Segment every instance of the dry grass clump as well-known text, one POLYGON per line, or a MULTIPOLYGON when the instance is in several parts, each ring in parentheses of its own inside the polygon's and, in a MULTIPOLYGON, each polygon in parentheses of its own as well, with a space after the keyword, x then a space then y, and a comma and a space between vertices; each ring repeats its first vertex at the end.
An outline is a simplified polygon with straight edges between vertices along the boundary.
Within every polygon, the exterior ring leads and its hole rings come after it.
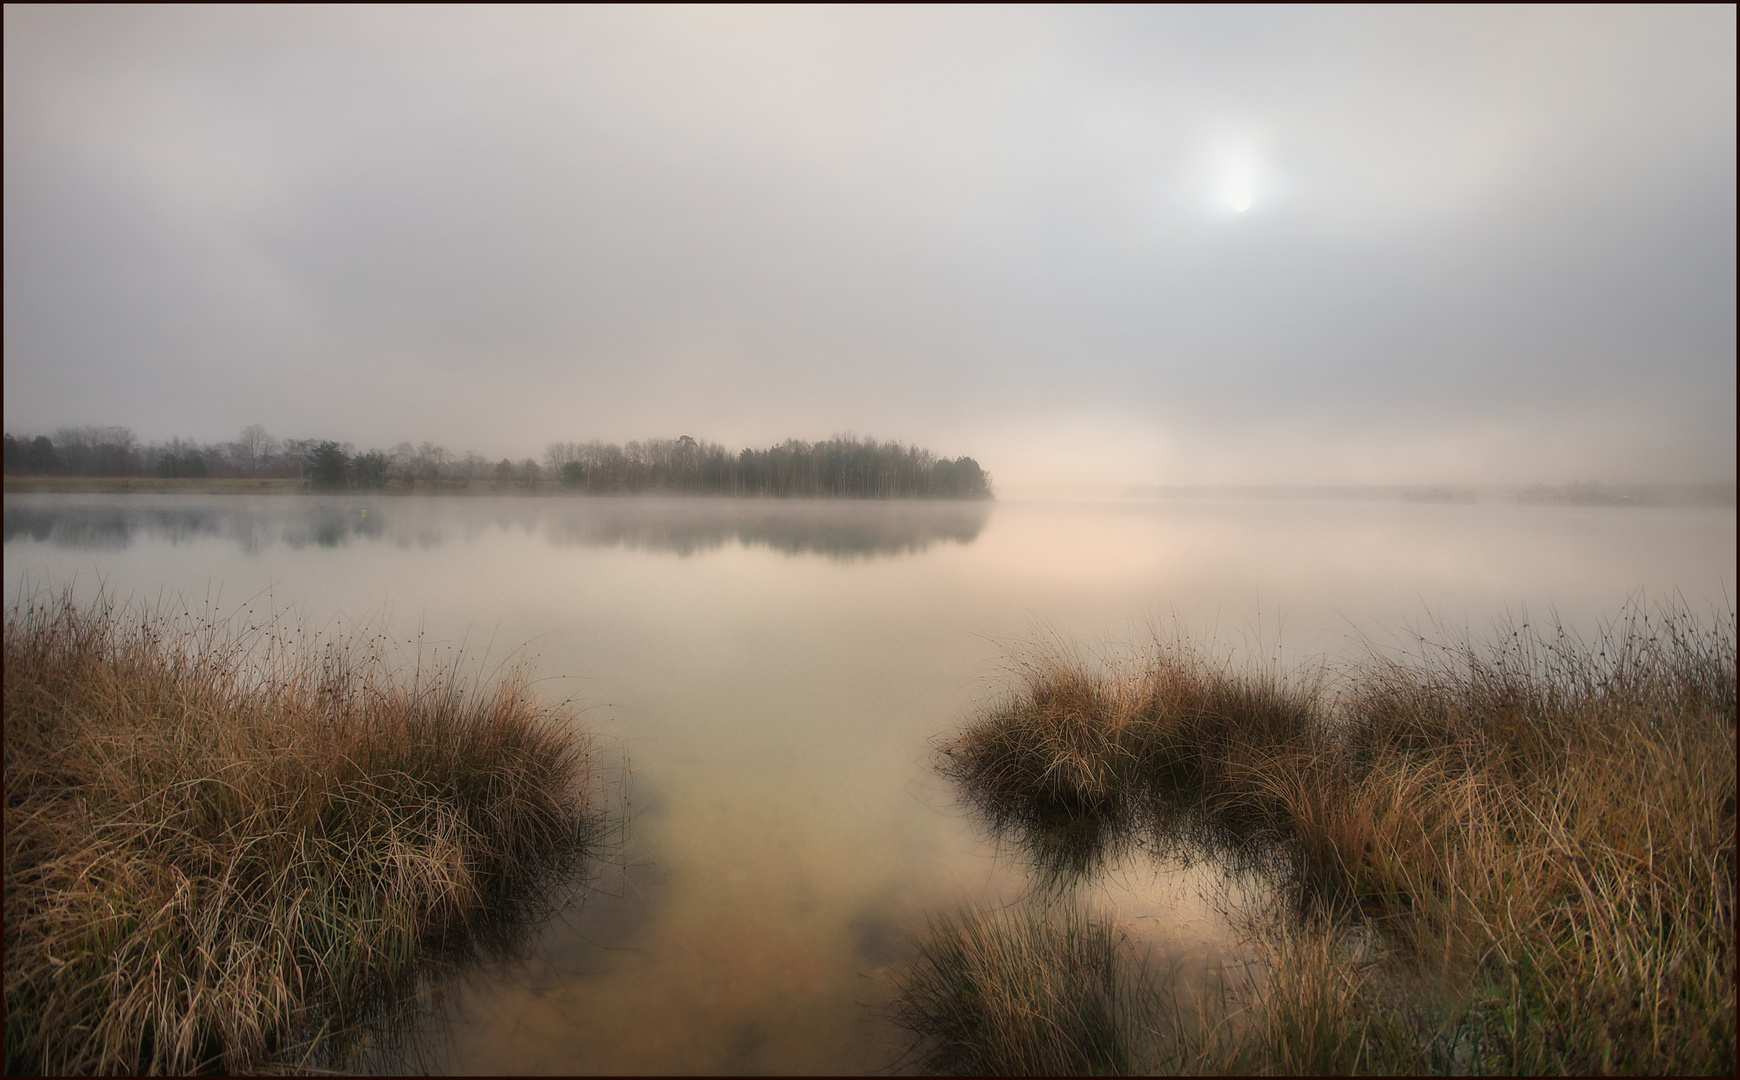
POLYGON ((1143 979, 1124 953, 1122 935, 1111 922, 1076 905, 1056 904, 1047 907, 1027 905, 994 911, 971 905, 933 919, 918 957, 904 977, 897 1021, 916 1034, 927 1070, 973 1075, 1128 1075, 1149 1059, 1139 1018, 1143 979))
POLYGON ((1047 652, 1022 665, 1023 691, 977 721, 943 748, 944 770, 974 798, 999 804, 1015 800, 1098 814, 1117 811, 1135 800, 1156 799, 1188 807, 1204 802, 1235 818, 1248 808, 1246 774, 1277 753, 1308 747, 1323 720, 1315 682, 1289 684, 1268 675, 1239 673, 1209 661, 1186 647, 1158 648, 1143 664, 1121 671, 1094 673, 1074 655, 1058 651, 1047 652))
POLYGON ((1266 839, 1278 853, 1276 887, 1298 925, 1270 931, 1292 935, 1259 1000, 1240 1004, 1248 1036, 1235 1048, 1200 1038, 1185 1057, 1207 1071, 1329 1071, 1446 1068, 1500 1072, 1733 1073, 1735 1065, 1736 660, 1733 618, 1703 623, 1679 608, 1625 615, 1589 644, 1520 627, 1494 646, 1426 644, 1411 658, 1375 658, 1348 673, 1332 698, 1323 687, 1290 688, 1161 654, 1142 669, 1104 677, 1057 664, 1030 669, 1026 691, 945 747, 944 768, 1005 827, 1042 819, 1036 808, 1069 798, 1090 814, 1109 807, 1120 823, 1178 823, 1177 813, 1130 814, 1122 806, 1191 798, 1194 817, 1266 839), (1386 993, 1373 997, 1368 970, 1327 944, 1372 926, 1392 956, 1386 993))
POLYGON ((591 824, 586 788, 590 753, 563 714, 536 703, 519 677, 481 688, 446 670, 399 683, 358 643, 338 643, 315 655, 232 628, 62 599, 22 601, 7 614, 4 631, 6 1064, 9 1073, 238 1071, 314 1031, 356 1021, 412 970, 423 950, 476 928, 514 886, 575 852, 591 824))

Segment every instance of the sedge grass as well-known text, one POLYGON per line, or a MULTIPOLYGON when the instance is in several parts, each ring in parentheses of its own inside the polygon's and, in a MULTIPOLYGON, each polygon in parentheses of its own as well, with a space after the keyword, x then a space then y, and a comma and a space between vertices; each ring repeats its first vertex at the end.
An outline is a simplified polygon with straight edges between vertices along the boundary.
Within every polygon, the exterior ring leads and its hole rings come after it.
POLYGON ((515 884, 573 854, 593 824, 587 794, 591 752, 566 715, 537 702, 517 674, 485 687, 447 669, 397 682, 365 641, 336 642, 319 651, 283 647, 233 627, 146 610, 30 598, 8 611, 4 628, 6 1065, 9 1073, 241 1071, 319 1030, 335 1031, 365 1016, 429 949, 479 929, 515 884))
POLYGON ((1130 962, 1122 935, 1110 921, 1074 904, 1027 904, 995 911, 974 905, 933 918, 928 936, 902 982, 897 1021, 915 1033, 926 1070, 975 1075, 1127 1075, 1148 1059, 1140 1021, 1141 969, 1130 962))
POLYGON ((1028 665, 1023 689, 943 748, 942 768, 1002 824, 1035 821, 1058 802, 1115 823, 1201 821, 1279 852, 1274 883, 1284 911, 1251 938, 1277 958, 1258 997, 1241 996, 1225 1015, 1154 1023, 1173 1033, 1171 1066, 1195 1072, 1387 1071, 1731 1073, 1735 1070, 1735 639, 1733 613, 1711 622, 1668 608, 1626 613, 1591 642, 1519 626, 1492 644, 1423 641, 1413 656, 1374 656, 1332 683, 1240 674, 1175 647, 1127 670, 1102 673, 1054 657, 1028 665), (1376 929, 1389 959, 1377 969, 1334 944, 1364 926, 1376 929), (1128 808, 1160 804, 1165 813, 1132 813, 1128 808))

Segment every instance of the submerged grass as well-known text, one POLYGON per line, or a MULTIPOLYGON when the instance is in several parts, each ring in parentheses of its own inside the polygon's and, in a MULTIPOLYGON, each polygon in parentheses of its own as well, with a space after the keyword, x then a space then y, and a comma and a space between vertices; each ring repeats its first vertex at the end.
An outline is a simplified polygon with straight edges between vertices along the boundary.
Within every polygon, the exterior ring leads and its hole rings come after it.
POLYGON ((1710 623, 1670 609, 1628 613, 1590 643, 1521 626, 1493 645, 1423 642, 1414 656, 1374 658, 1333 682, 1241 674, 1175 647, 1121 672, 1099 673, 1064 657, 1030 663, 1022 691, 944 747, 943 767, 1001 828, 1028 828, 1059 813, 1123 822, 1180 823, 1275 852, 1275 884, 1285 911, 1252 935, 1270 973, 1257 995, 1228 992, 1219 1011, 1156 1013, 1149 1026, 1169 1033, 1159 1067, 1186 1071, 1291 1072, 1381 1071, 1723 1073, 1735 1071, 1735 638, 1733 614, 1710 623), (1382 963, 1342 945, 1368 930, 1382 943, 1382 963))
POLYGON ((517 888, 580 850, 596 820, 589 807, 590 750, 564 713, 537 703, 517 674, 483 687, 448 669, 397 682, 366 642, 340 642, 314 653, 221 624, 65 599, 20 601, 5 617, 4 650, 6 1066, 9 1073, 237 1071, 262 1065, 287 1046, 364 1018, 431 948, 480 930, 517 888))

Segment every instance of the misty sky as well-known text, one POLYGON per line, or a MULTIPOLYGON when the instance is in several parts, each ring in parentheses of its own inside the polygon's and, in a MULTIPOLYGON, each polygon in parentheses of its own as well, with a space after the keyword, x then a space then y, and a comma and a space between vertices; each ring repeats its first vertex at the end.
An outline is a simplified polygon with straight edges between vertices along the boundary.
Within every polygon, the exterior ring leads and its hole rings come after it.
POLYGON ((548 441, 693 435, 737 446, 855 432, 974 455, 1005 485, 1072 478, 1151 483, 1702 481, 1736 476, 1736 9, 1612 9, 259 9, 37 8, 5 7, 4 425, 16 434, 76 423, 124 423, 146 438, 226 439, 256 420, 280 436, 334 437, 367 447, 427 439, 491 455, 538 456, 548 441))

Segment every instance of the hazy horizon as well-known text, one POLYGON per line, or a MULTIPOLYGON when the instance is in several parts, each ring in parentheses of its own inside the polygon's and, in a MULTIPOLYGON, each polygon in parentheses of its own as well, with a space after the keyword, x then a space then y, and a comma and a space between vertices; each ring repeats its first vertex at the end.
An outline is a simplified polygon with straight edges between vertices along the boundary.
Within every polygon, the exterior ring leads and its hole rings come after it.
POLYGON ((87 8, 5 7, 5 428, 37 435, 63 425, 124 424, 145 439, 233 440, 244 425, 369 447, 428 441, 490 457, 541 457, 547 442, 693 436, 735 448, 854 432, 978 459, 1003 491, 1050 484, 1206 485, 1732 483, 1736 475, 1735 8, 1292 8, 714 9, 87 8))

